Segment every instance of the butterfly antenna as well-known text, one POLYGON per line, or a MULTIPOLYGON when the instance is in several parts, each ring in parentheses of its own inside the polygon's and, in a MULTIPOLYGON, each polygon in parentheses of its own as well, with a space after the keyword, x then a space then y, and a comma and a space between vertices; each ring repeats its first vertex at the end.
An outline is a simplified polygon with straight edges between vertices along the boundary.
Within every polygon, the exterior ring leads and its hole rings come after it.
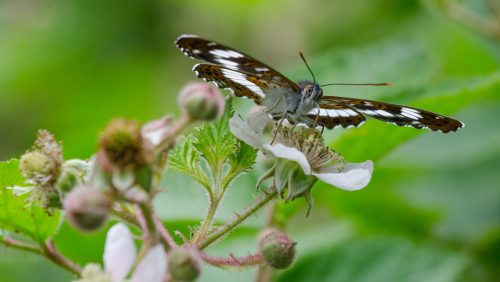
POLYGON ((301 58, 305 64, 309 71, 312 76, 314 84, 315 82, 316 84, 316 80, 314 75, 304 56, 302 52, 299 52, 299 54, 301 58))
POLYGON ((332 83, 321 85, 319 86, 321 87, 333 85, 350 86, 391 86, 393 85, 389 82, 384 82, 386 83, 332 83))

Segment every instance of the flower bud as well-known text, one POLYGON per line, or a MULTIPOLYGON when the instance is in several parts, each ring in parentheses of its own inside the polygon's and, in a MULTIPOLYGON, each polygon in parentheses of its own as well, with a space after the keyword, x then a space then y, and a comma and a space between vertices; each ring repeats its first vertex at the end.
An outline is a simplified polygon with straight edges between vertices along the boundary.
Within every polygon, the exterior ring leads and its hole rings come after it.
POLYGON ((282 269, 286 268, 291 265, 295 257, 295 247, 296 243, 291 240, 286 234, 276 229, 269 229, 264 231, 264 233, 260 240, 259 245, 259 249, 263 256, 265 261, 271 266, 277 269, 282 269))
POLYGON ((211 120, 221 116, 224 110, 224 100, 218 88, 210 84, 201 82, 190 82, 180 92, 178 102, 182 109, 188 113, 191 118, 199 120, 211 120))
POLYGON ((70 223, 81 230, 89 232, 99 229, 106 221, 112 205, 111 199, 101 191, 87 186, 80 185, 71 191, 66 197, 63 202, 67 217, 70 223))
POLYGON ((100 146, 104 157, 111 163, 120 167, 140 166, 149 163, 152 158, 152 150, 149 143, 142 138, 141 129, 137 122, 125 119, 115 119, 105 129, 100 138, 100 146))
POLYGON ((193 248, 189 247, 180 247, 173 249, 169 252, 168 261, 168 268, 171 275, 174 280, 185 281, 194 281, 199 275, 201 271, 200 265, 201 260, 197 250, 193 248))
POLYGON ((21 156, 20 160, 19 167, 24 177, 28 179, 32 179, 39 176, 46 176, 50 175, 50 172, 54 170, 55 162, 51 161, 50 157, 40 152, 36 151, 32 151, 26 153, 21 156))

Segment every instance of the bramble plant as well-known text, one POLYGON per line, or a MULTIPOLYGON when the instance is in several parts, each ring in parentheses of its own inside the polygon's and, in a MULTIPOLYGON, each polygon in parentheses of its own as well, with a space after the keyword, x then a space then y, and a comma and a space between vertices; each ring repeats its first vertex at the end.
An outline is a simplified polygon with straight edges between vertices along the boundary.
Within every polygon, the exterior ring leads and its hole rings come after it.
POLYGON ((206 83, 189 83, 179 94, 179 104, 183 111, 178 120, 168 116, 140 125, 133 120, 117 119, 110 122, 99 137, 99 147, 96 153, 87 160, 64 160, 62 146, 50 132, 40 129, 34 146, 19 159, 1 163, 0 188, 0 220, 4 232, 1 239, 5 245, 45 256, 56 264, 73 273, 78 281, 193 281, 203 274, 204 264, 222 268, 233 269, 256 266, 263 270, 288 268, 294 261, 296 243, 271 220, 261 234, 258 250, 248 256, 237 257, 228 252, 227 257, 219 257, 206 253, 205 248, 220 241, 245 220, 272 201, 290 201, 303 196, 312 208, 310 192, 317 179, 345 190, 357 190, 366 186, 370 180, 373 167, 371 160, 360 164, 349 164, 336 152, 326 147, 320 133, 314 129, 305 129, 282 126, 278 128, 265 113, 258 109, 248 116, 246 122, 233 112, 230 96, 224 99, 218 89, 206 83), (183 234, 176 230, 167 230, 156 214, 153 204, 154 197, 162 191, 160 184, 166 170, 174 170, 190 177, 200 184, 208 196, 208 210, 206 216, 190 234, 183 234), (98 261, 82 266, 72 261, 58 250, 52 239, 57 232, 64 217, 81 232, 91 232, 101 229, 109 219, 117 222, 107 231, 102 268, 98 261), (234 217, 222 225, 215 224, 215 215, 226 192, 236 178, 253 168, 259 151, 264 155, 268 169, 256 184, 258 195, 250 205, 235 213, 234 217), (140 247, 137 251, 134 239, 136 232, 140 237, 140 247), (191 133, 183 136, 185 129, 196 126, 191 133), (174 235, 182 238, 183 244, 176 243, 174 235))

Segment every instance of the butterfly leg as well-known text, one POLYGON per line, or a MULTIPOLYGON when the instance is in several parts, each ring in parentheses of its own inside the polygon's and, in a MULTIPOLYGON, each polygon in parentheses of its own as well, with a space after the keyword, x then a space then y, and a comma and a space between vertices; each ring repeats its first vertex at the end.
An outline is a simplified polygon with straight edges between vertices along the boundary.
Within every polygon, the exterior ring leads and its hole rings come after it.
POLYGON ((283 122, 285 119, 287 115, 287 114, 286 112, 280 120, 277 127, 272 140, 271 143, 272 146, 277 136, 277 134, 281 127, 283 122))

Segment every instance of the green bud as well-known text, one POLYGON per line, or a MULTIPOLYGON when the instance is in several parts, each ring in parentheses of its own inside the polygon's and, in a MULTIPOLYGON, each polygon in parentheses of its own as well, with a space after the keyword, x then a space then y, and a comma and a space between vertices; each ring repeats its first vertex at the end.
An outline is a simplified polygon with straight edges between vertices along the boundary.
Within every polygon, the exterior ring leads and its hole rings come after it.
POLYGON ((200 258, 197 250, 193 248, 189 247, 180 247, 173 249, 169 252, 168 261, 168 268, 170 273, 175 280, 186 281, 194 281, 199 275, 201 271, 200 264, 200 258))
POLYGON ((194 82, 186 85, 181 91, 179 95, 179 104, 189 115, 192 119, 201 120, 212 120, 222 115, 224 108, 224 100, 218 88, 217 88, 210 84, 201 82, 194 82))
POLYGON ((60 195, 65 195, 68 193, 80 183, 78 172, 72 169, 63 169, 63 170, 57 181, 55 185, 55 188, 62 194, 60 195))
POLYGON ((274 268, 279 269, 284 269, 290 266, 293 261, 295 257, 295 247, 296 243, 291 240, 286 234, 276 229, 270 229, 265 231, 259 243, 259 249, 263 256, 265 261, 274 268))
POLYGON ((80 185, 71 191, 65 198, 63 203, 67 218, 72 225, 83 231, 88 232, 94 231, 102 227, 106 221, 112 206, 112 202, 110 198, 101 191, 87 186, 80 185))
POLYGON ((50 157, 40 152, 36 151, 32 151, 26 153, 21 156, 20 160, 19 167, 24 177, 28 179, 32 179, 39 176, 48 176, 56 168, 53 166, 57 165, 50 159, 50 157))

